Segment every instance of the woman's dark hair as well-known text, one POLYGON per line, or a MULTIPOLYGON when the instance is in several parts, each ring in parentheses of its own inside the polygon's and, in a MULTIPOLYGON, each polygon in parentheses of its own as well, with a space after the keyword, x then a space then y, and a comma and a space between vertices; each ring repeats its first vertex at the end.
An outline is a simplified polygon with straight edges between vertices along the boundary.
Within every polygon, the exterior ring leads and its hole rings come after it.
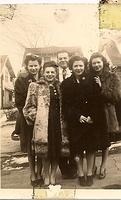
POLYGON ((24 61, 25 67, 27 69, 28 64, 30 60, 33 61, 37 60, 40 66, 42 62, 42 58, 40 56, 33 54, 27 54, 24 61))
POLYGON ((109 72, 110 68, 109 69, 109 64, 107 60, 101 53, 97 52, 96 52, 92 54, 89 61, 89 69, 91 72, 95 72, 94 71, 92 67, 92 60, 95 58, 101 58, 101 59, 103 62, 103 72, 109 72))
POLYGON ((50 62, 45 62, 43 66, 43 74, 45 70, 47 67, 54 67, 56 71, 57 74, 58 72, 58 65, 54 62, 56 61, 48 61, 50 62))
POLYGON ((69 69, 72 70, 73 64, 75 61, 80 61, 80 60, 84 63, 85 69, 86 72, 87 70, 88 61, 86 57, 76 56, 72 56, 69 61, 69 69))

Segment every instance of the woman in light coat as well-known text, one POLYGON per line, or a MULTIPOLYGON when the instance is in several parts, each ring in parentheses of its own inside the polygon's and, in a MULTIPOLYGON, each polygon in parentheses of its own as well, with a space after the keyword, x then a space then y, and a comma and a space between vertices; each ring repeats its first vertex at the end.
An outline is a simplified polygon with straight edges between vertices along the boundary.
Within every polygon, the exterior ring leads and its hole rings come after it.
POLYGON ((43 67, 43 78, 42 78, 36 83, 31 83, 29 86, 27 98, 25 106, 23 110, 25 118, 28 124, 33 124, 34 120, 35 121, 33 133, 33 148, 35 149, 35 153, 40 156, 43 160, 44 176, 44 185, 48 186, 50 184, 56 184, 56 173, 60 156, 61 144, 61 132, 60 111, 60 93, 59 84, 56 78, 57 74, 57 66, 54 61, 50 61, 50 62, 45 63, 43 67))

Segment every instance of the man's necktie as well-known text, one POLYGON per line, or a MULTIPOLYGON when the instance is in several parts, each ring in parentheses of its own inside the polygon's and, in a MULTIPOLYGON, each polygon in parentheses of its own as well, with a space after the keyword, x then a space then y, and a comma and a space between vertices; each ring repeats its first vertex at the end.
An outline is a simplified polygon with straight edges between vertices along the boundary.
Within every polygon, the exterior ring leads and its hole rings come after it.
POLYGON ((65 80, 67 72, 66 69, 63 69, 62 73, 63 75, 63 80, 65 80))

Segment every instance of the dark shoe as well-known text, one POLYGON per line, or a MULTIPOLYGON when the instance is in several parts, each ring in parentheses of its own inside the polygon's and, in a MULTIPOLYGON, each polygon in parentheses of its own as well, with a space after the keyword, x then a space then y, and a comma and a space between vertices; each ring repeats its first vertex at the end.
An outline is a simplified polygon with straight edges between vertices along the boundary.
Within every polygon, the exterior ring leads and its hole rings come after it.
POLYGON ((31 185, 34 187, 36 187, 38 184, 37 180, 32 181, 31 179, 31 185))
POLYGON ((86 185, 89 186, 93 185, 93 175, 89 175, 91 176, 87 176, 87 178, 86 185))
POLYGON ((99 179, 104 179, 106 176, 106 169, 105 167, 103 171, 101 171, 101 170, 100 168, 99 179))
POLYGON ((86 186, 86 183, 85 176, 81 176, 78 178, 80 186, 86 186))
POLYGON ((30 177, 31 185, 34 187, 36 187, 38 184, 37 180, 31 180, 31 179, 30 177))
POLYGON ((32 179, 31 174, 30 177, 30 181, 32 186, 34 187, 38 185, 37 179, 33 180, 32 179))
POLYGON ((44 183, 43 177, 40 177, 42 178, 37 179, 37 184, 40 186, 42 186, 44 183))

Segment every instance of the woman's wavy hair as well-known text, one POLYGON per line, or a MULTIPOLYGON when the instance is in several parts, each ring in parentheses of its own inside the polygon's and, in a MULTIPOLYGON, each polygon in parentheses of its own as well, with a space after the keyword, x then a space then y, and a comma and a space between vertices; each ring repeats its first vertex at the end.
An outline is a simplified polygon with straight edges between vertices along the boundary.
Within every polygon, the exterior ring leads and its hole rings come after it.
POLYGON ((25 67, 25 68, 28 72, 28 64, 30 60, 33 61, 37 60, 40 66, 39 75, 40 78, 42 71, 41 73, 42 68, 41 63, 42 65, 42 59, 39 55, 31 54, 33 53, 30 53, 26 54, 26 56, 24 61, 25 67))
POLYGON ((94 71, 92 67, 92 60, 95 58, 101 58, 101 59, 103 62, 103 73, 108 72, 110 71, 109 64, 107 60, 101 53, 97 52, 96 52, 92 54, 89 61, 89 72, 93 72, 94 74, 94 71))
POLYGON ((45 70, 47 67, 53 67, 55 70, 57 74, 58 72, 58 65, 54 62, 56 61, 47 61, 49 62, 45 62, 43 66, 43 74, 45 70))
POLYGON ((86 57, 76 56, 72 56, 69 60, 69 69, 72 70, 73 64, 75 61, 82 61, 84 64, 85 68, 85 72, 87 72, 88 68, 88 59, 86 57))

